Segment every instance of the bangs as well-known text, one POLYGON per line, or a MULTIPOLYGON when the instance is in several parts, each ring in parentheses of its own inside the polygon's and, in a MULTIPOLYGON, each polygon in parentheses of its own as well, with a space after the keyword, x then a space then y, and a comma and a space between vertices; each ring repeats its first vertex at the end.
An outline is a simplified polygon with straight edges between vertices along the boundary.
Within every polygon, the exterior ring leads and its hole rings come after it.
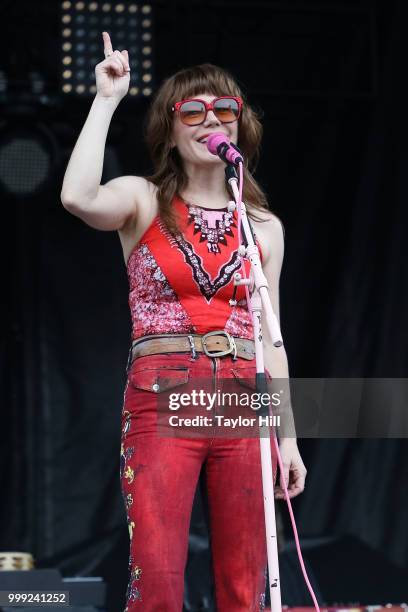
POLYGON ((207 63, 206 65, 196 66, 189 68, 183 70, 173 76, 172 90, 170 94, 170 107, 176 102, 188 98, 196 96, 200 94, 207 93, 212 94, 217 97, 225 95, 236 96, 242 96, 241 92, 232 77, 226 72, 207 63))

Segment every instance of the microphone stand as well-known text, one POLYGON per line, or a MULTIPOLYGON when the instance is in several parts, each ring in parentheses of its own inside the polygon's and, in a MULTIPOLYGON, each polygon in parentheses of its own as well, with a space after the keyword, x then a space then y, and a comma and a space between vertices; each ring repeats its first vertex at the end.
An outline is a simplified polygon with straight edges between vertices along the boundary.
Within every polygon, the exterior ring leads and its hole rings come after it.
MULTIPOLYGON (((261 315, 264 308, 269 332, 275 347, 283 346, 283 342, 278 321, 272 307, 268 292, 268 283, 262 269, 259 253, 247 215, 245 205, 241 199, 238 184, 238 176, 234 164, 227 164, 225 171, 227 181, 231 188, 235 202, 230 202, 231 211, 239 206, 238 223, 241 222, 247 246, 240 244, 238 253, 250 260, 252 278, 243 278, 239 272, 234 275, 234 285, 245 285, 248 307, 252 316, 255 346, 256 368, 256 390, 260 393, 266 393, 267 389, 262 342, 262 332, 261 315), (249 287, 254 290, 249 298, 249 287)), ((282 612, 279 568, 274 498, 273 471, 271 457, 271 446, 269 426, 260 426, 260 447, 265 520, 270 599, 272 612, 282 612)), ((262 406, 260 412, 262 416, 269 416, 268 406, 262 406)), ((273 426, 273 434, 276 439, 276 434, 273 426)))

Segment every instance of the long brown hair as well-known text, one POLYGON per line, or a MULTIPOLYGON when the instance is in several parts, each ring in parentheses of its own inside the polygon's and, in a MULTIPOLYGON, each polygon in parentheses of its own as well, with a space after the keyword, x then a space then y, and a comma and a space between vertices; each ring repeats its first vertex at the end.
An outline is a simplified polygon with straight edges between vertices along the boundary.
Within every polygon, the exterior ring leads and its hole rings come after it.
POLYGON ((258 221, 266 220, 256 218, 253 213, 256 210, 269 210, 265 194, 252 175, 258 162, 260 145, 263 131, 259 114, 249 106, 243 93, 232 75, 220 67, 207 63, 180 70, 165 80, 154 97, 146 118, 145 131, 145 138, 154 167, 154 174, 145 178, 158 187, 158 202, 161 219, 172 233, 179 233, 179 228, 172 204, 173 197, 187 186, 188 178, 183 168, 182 161, 176 147, 171 147, 171 136, 174 117, 171 109, 176 101, 207 92, 216 96, 225 95, 239 96, 244 100, 243 110, 239 119, 238 144, 245 160, 243 197, 249 217, 258 221))

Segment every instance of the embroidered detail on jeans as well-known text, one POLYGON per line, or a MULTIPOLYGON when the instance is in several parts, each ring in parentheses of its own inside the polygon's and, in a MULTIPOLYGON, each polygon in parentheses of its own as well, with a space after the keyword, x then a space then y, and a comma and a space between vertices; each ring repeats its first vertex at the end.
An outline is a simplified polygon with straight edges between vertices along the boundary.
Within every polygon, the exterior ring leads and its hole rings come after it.
POLYGON ((133 503, 133 498, 131 493, 129 493, 130 494, 127 494, 125 503, 127 510, 133 503))
POLYGON ((141 600, 141 594, 139 590, 134 583, 134 580, 131 579, 128 586, 127 595, 127 600, 133 602, 139 600, 141 600))
POLYGON ((131 423, 130 413, 127 410, 124 414, 125 418, 123 427, 122 432, 123 436, 127 436, 125 435, 129 432, 131 423))
POLYGON ((132 540, 133 534, 133 530, 135 526, 135 524, 133 521, 132 522, 128 516, 127 522, 128 524, 129 536, 131 541, 132 540))
POLYGON ((128 460, 133 456, 134 452, 134 447, 128 447, 125 454, 126 456, 126 460, 128 460))
POLYGON ((122 441, 121 445, 120 456, 120 477, 122 478, 125 470, 127 461, 133 456, 134 451, 134 447, 127 447, 125 451, 124 447, 124 443, 122 441))
MULTIPOLYGON (((140 567, 136 565, 136 566, 131 568, 130 578, 127 589, 126 598, 128 602, 133 602, 139 600, 141 601, 142 599, 140 590, 138 589, 135 582, 141 579, 142 571, 140 567)), ((130 561, 133 565, 133 560, 130 555, 130 561)))
POLYGON ((141 568, 137 566, 132 570, 131 577, 131 579, 135 580, 139 580, 141 576, 142 572, 141 568))
POLYGON ((132 483, 134 479, 134 473, 133 469, 129 466, 128 465, 124 474, 124 478, 128 480, 128 484, 132 484, 132 483))

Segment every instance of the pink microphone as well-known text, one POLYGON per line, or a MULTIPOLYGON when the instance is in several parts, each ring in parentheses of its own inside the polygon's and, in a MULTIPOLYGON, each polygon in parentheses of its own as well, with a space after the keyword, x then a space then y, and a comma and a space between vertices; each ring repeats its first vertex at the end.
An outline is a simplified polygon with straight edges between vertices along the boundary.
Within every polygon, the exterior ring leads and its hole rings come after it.
POLYGON ((207 139, 207 147, 210 153, 217 155, 225 162, 230 164, 237 165, 241 162, 243 164, 243 159, 242 154, 236 145, 230 142, 230 139, 225 134, 217 132, 210 135, 207 139))

